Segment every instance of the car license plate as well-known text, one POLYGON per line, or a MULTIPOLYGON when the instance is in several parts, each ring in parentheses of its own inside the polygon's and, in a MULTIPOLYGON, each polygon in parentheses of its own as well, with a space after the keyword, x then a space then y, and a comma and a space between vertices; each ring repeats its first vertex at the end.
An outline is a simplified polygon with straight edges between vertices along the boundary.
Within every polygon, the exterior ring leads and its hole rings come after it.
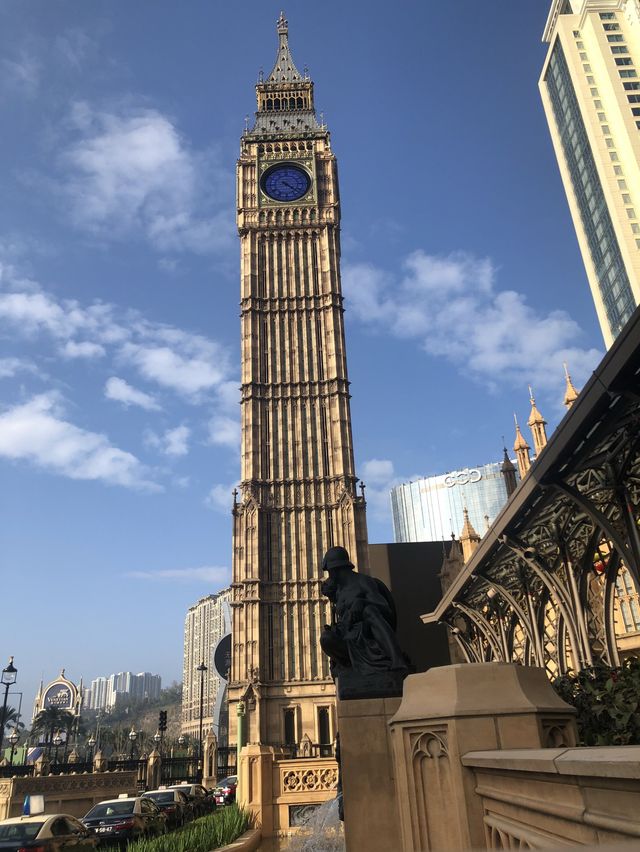
POLYGON ((104 826, 102 827, 98 827, 96 830, 97 833, 105 833, 113 831, 111 826, 104 826))
POLYGON ((216 798, 216 802, 220 804, 224 804, 224 795, 219 795, 214 798, 216 798))

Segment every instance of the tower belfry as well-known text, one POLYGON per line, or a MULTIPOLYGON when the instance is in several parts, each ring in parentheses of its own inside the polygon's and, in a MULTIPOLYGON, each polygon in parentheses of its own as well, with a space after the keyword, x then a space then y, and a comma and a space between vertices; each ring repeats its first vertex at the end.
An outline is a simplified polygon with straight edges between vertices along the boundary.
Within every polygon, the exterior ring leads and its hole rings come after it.
POLYGON ((289 50, 287 21, 282 13, 277 23, 278 49, 273 70, 256 84, 257 108, 254 125, 243 134, 237 169, 237 218, 241 247, 241 490, 233 509, 233 656, 229 689, 230 740, 234 741, 236 709, 241 701, 246 713, 246 742, 295 746, 305 735, 311 742, 329 746, 335 734, 334 693, 327 660, 319 648, 320 631, 331 620, 326 599, 321 594, 321 556, 333 544, 347 547, 359 569, 367 569, 367 538, 364 497, 356 492, 340 274, 339 199, 336 162, 327 130, 316 121, 312 81, 298 71, 289 50))

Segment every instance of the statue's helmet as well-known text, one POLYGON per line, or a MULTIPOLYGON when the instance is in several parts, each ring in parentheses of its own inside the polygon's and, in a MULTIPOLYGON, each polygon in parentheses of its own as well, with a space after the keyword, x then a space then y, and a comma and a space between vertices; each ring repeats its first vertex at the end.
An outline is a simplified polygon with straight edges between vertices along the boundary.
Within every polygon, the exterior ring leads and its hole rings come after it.
POLYGON ((331 571, 331 570, 343 567, 351 569, 355 568, 350 560, 348 551, 344 547, 336 546, 329 549, 326 553, 323 560, 322 567, 323 571, 331 571))

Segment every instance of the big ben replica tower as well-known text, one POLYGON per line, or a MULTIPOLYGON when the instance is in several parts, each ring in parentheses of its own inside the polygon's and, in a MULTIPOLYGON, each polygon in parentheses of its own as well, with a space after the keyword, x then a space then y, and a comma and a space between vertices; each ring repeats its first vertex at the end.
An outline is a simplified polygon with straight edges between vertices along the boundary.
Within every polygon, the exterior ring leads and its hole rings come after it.
POLYGON ((321 593, 323 553, 332 545, 346 546, 359 570, 367 570, 367 538, 364 497, 358 495, 353 453, 340 272, 340 214, 337 167, 327 128, 316 120, 312 81, 296 69, 288 46, 288 24, 282 13, 277 23, 279 43, 275 66, 266 80, 261 75, 256 88, 258 110, 253 127, 243 133, 237 171, 237 220, 241 245, 241 486, 233 507, 233 655, 229 691, 230 741, 236 741, 236 713, 243 715, 244 742, 291 746, 317 744, 326 755, 335 735, 334 690, 326 658, 318 646, 322 626, 330 621, 329 605, 321 593))

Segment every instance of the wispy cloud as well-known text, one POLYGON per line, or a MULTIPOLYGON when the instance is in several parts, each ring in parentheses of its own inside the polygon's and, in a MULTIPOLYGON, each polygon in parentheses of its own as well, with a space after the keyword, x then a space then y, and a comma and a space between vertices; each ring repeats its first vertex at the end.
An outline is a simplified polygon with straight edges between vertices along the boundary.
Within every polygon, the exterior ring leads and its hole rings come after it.
POLYGON ((497 273, 491 260, 460 252, 445 256, 432 256, 419 249, 404 259, 402 276, 394 275, 378 267, 364 263, 346 266, 343 278, 350 314, 364 323, 403 339, 415 340, 427 354, 446 359, 461 368, 471 377, 493 389, 499 384, 523 387, 528 381, 543 391, 555 390, 562 385, 562 362, 568 362, 577 381, 582 383, 603 355, 598 349, 579 346, 585 335, 576 322, 564 311, 558 310, 542 314, 529 305, 524 294, 513 290, 499 290, 496 285, 497 273))
POLYGON ((237 486, 237 482, 228 485, 220 483, 216 484, 211 488, 204 501, 207 507, 223 514, 229 514, 231 511, 233 498, 232 493, 237 486))
POLYGON ((232 207, 225 195, 229 175, 221 168, 215 150, 196 151, 189 144, 170 117, 155 109, 125 106, 118 110, 98 110, 83 101, 73 104, 69 125, 71 137, 60 158, 63 175, 58 187, 67 198, 72 217, 77 226, 103 238, 129 238, 136 233, 143 235, 160 251, 215 253, 233 246, 232 207))
POLYGON ((112 376, 105 382, 104 394, 106 398, 122 403, 126 407, 133 405, 148 410, 159 410, 160 406, 152 396, 140 390, 135 388, 121 378, 112 376))
POLYGON ((238 450, 240 446, 240 439, 241 435, 239 419, 233 418, 226 415, 214 415, 209 422, 208 433, 209 431, 209 443, 215 445, 225 446, 231 449, 238 450))
POLYGON ((52 393, 37 395, 27 402, 9 409, 0 414, 0 456, 12 460, 28 461, 35 466, 75 479, 84 480, 98 480, 108 484, 149 491, 161 490, 161 486, 149 479, 149 473, 134 455, 113 446, 105 435, 89 431, 75 425, 66 419, 60 397, 52 393))
MULTIPOLYGON (((194 404, 199 403, 213 391, 217 410, 226 411, 234 388, 236 399, 238 383, 231 380, 233 366, 227 349, 216 341, 199 334, 164 324, 148 321, 141 313, 131 310, 125 311, 113 304, 98 302, 83 305, 75 300, 61 300, 39 286, 37 282, 22 276, 11 263, 4 261, 0 253, 0 326, 17 336, 29 339, 45 334, 53 340, 58 352, 66 358, 92 358, 110 355, 119 368, 132 369, 145 381, 178 394, 194 404)), ((111 377, 107 383, 106 395, 125 404, 136 405, 152 410, 160 408, 153 396, 134 387, 122 377, 111 377)))
POLYGON ((390 490, 403 480, 396 474, 393 462, 387 459, 370 459, 362 463, 359 473, 362 481, 366 486, 367 511, 379 521, 388 521, 390 516, 390 490))
POLYGON ((189 441, 191 430, 185 424, 180 426, 167 430, 161 436, 149 429, 145 434, 145 441, 147 445, 157 449, 165 455, 172 457, 179 457, 187 455, 189 451, 189 441))
POLYGON ((12 57, 4 58, 0 63, 0 76, 3 88, 22 96, 33 97, 38 90, 41 76, 41 64, 37 57, 26 50, 22 49, 12 57))
POLYGON ((77 342, 73 340, 69 340, 63 344, 60 350, 63 357, 71 359, 80 358, 84 358, 89 359, 102 357, 107 353, 103 345, 89 341, 83 341, 77 342))
POLYGON ((21 372, 28 372, 33 373, 37 371, 37 369, 33 363, 27 360, 14 357, 10 357, 6 358, 0 358, 0 378, 10 378, 21 372))
POLYGON ((154 571, 135 571, 127 572, 124 576, 129 578, 154 582, 204 583, 216 589, 226 586, 230 583, 230 572, 228 567, 214 566, 204 566, 191 568, 169 569, 154 571))

